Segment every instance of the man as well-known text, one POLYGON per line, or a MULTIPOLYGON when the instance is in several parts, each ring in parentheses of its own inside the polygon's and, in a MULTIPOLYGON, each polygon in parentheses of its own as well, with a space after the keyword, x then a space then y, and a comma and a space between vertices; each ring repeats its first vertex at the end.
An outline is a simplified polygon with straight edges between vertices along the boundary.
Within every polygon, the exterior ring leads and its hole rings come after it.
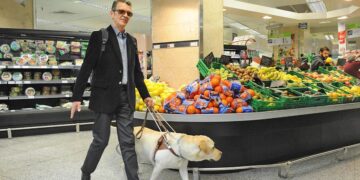
POLYGON ((123 0, 117 0, 113 2, 110 13, 113 23, 107 28, 108 36, 108 40, 105 47, 105 50, 100 57, 102 41, 102 35, 101 31, 94 31, 91 35, 85 59, 77 78, 74 88, 72 101, 73 101, 70 118, 73 119, 75 111, 80 111, 82 96, 91 72, 93 72, 91 88, 92 86, 89 108, 95 112, 95 120, 93 128, 93 139, 82 167, 82 179, 86 180, 90 179, 90 175, 95 169, 109 140, 111 119, 116 119, 118 140, 120 144, 123 159, 128 180, 138 180, 138 165, 135 150, 135 145, 133 133, 133 114, 135 107, 135 87, 137 87, 144 101, 149 108, 153 107, 154 103, 150 96, 146 87, 137 54, 136 39, 124 31, 125 27, 133 14, 130 2, 123 0))
POLYGON ((324 47, 320 49, 320 54, 319 56, 315 56, 315 60, 312 62, 311 67, 311 71, 314 71, 318 69, 320 65, 321 66, 325 66, 325 62, 328 57, 329 57, 330 53, 330 51, 328 47, 324 47))

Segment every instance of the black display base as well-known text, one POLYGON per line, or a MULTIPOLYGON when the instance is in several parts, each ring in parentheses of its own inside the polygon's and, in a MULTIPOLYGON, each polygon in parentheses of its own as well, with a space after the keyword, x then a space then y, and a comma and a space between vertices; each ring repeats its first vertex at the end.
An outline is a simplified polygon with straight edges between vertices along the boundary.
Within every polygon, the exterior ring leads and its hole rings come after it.
MULTIPOLYGON (((279 118, 263 120, 230 122, 193 122, 189 123, 179 122, 169 122, 176 131, 193 135, 206 135, 213 139, 216 144, 216 147, 222 151, 223 155, 220 161, 216 162, 205 161, 196 163, 190 162, 189 167, 209 168, 214 167, 231 167, 274 163, 286 161, 334 149, 353 144, 360 143, 360 111, 358 109, 339 111, 305 115, 300 116, 279 118)), ((147 121, 147 127, 157 130, 153 121, 147 121)), ((136 125, 141 125, 143 119, 136 119, 136 125)))

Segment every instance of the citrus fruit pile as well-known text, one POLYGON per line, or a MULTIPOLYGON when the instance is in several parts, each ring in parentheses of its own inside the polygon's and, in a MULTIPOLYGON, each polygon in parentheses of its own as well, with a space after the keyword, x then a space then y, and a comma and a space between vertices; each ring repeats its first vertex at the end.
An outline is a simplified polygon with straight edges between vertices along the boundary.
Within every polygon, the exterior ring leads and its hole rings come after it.
POLYGON ((252 107, 248 105, 249 100, 254 96, 255 96, 255 92, 251 89, 247 89, 238 81, 231 81, 224 79, 222 79, 220 75, 211 75, 202 80, 196 80, 183 88, 179 92, 173 93, 165 99, 163 107, 158 111, 162 112, 182 114, 209 114, 226 113, 230 113, 237 112, 235 113, 251 112, 253 111, 252 107))

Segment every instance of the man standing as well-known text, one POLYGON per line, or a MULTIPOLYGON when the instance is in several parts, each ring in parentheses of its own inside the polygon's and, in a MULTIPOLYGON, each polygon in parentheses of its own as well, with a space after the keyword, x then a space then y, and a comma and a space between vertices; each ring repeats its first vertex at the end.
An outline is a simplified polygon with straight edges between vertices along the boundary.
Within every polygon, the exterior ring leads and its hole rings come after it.
POLYGON ((325 66, 326 63, 325 62, 328 57, 329 57, 330 53, 330 51, 328 47, 324 47, 320 49, 320 55, 315 57, 315 60, 312 62, 311 67, 311 71, 314 71, 318 69, 320 65, 321 66, 325 66))
POLYGON ((101 52, 102 41, 103 39, 101 31, 94 31, 91 35, 85 59, 77 78, 74 88, 72 101, 73 101, 70 118, 73 119, 75 111, 80 111, 82 96, 86 86, 89 76, 93 72, 91 88, 91 94, 89 108, 95 112, 95 122, 93 128, 93 139, 82 167, 82 179, 86 180, 90 179, 90 175, 95 169, 109 140, 111 119, 116 119, 118 140, 120 145, 126 173, 129 180, 138 180, 138 165, 135 150, 135 142, 133 134, 133 115, 135 108, 135 86, 139 91, 141 96, 148 107, 153 107, 154 103, 150 96, 146 87, 137 54, 136 39, 129 34, 125 32, 125 28, 133 14, 130 1, 117 0, 113 2, 110 13, 113 23, 106 29, 108 33, 108 40, 105 46, 105 51, 101 52))

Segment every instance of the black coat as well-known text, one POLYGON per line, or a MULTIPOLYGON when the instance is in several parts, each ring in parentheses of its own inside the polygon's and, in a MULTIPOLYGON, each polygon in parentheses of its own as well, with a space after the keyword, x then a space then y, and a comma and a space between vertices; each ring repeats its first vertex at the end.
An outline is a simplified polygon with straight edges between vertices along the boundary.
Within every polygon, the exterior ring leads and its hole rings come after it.
MULTIPOLYGON (((90 109, 96 112, 111 113, 115 111, 120 102, 120 93, 119 93, 121 86, 119 83, 122 79, 122 71, 123 69, 121 52, 119 46, 115 33, 112 27, 110 25, 107 29, 109 33, 108 40, 106 44, 106 48, 102 55, 101 59, 99 59, 101 50, 101 42, 102 36, 101 31, 96 31, 92 33, 90 39, 84 62, 77 77, 77 79, 73 91, 72 101, 81 101, 83 93, 86 87, 91 72, 93 71, 93 78, 91 86, 91 94, 89 108, 90 109)), ((129 103, 132 109, 135 110, 135 87, 138 89, 140 94, 143 99, 150 97, 149 93, 144 82, 144 77, 140 67, 140 65, 137 54, 136 39, 129 34, 128 33, 127 40, 128 73, 127 94, 128 92, 129 103)))
POLYGON ((325 58, 321 56, 315 56, 315 58, 313 62, 312 63, 311 67, 311 71, 314 71, 319 70, 317 69, 321 66, 325 66, 325 58))

